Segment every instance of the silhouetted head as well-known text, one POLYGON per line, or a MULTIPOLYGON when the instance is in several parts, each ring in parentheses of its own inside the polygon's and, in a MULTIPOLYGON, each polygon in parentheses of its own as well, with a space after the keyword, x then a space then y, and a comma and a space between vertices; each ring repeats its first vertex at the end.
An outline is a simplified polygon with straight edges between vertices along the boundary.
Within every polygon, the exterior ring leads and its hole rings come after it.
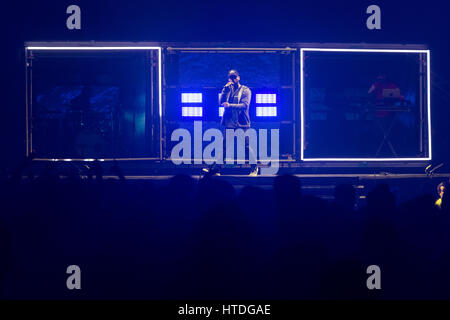
POLYGON ((334 194, 335 201, 337 205, 346 209, 353 210, 355 203, 356 197, 356 193, 354 187, 350 184, 340 184, 335 187, 334 194))
POLYGON ((375 187, 368 195, 367 200, 369 210, 373 213, 382 215, 386 213, 391 212, 395 209, 395 198, 394 194, 390 190, 388 184, 380 184, 375 187))
POLYGON ((222 207, 224 208, 235 200, 235 190, 232 184, 219 178, 213 177, 205 177, 199 181, 198 184, 197 200, 202 207, 208 209, 222 207))

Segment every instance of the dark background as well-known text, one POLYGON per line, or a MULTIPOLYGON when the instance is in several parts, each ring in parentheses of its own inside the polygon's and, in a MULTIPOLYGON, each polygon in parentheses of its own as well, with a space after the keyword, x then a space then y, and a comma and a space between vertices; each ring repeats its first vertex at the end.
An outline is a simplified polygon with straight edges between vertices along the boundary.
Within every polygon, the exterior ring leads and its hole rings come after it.
MULTIPOLYGON (((185 87, 192 87, 193 84, 199 87, 210 87, 215 86, 220 90, 227 81, 227 74, 230 69, 236 69, 240 72, 241 83, 249 87, 277 88, 282 85, 280 77, 281 69, 281 56, 278 54, 218 53, 213 54, 199 53, 181 53, 178 63, 179 67, 179 85, 185 87)), ((293 71, 289 70, 289 73, 293 71)))
POLYGON ((24 154, 25 128, 24 41, 92 41, 251 41, 277 42, 286 41, 311 42, 420 44, 427 44, 431 50, 432 76, 432 104, 433 158, 448 159, 447 142, 448 138, 447 121, 449 117, 448 105, 450 101, 448 92, 450 64, 448 60, 449 45, 448 36, 450 29, 448 22, 450 2, 442 1, 415 2, 409 1, 264 1, 101 1, 10 1, 3 4, 0 30, 4 33, 2 37, 2 80, 0 138, 2 148, 1 167, 14 165, 24 154), (66 26, 66 8, 72 4, 80 5, 82 13, 82 30, 68 30, 66 26), (366 25, 366 7, 374 3, 381 7, 382 30, 367 30, 366 25))

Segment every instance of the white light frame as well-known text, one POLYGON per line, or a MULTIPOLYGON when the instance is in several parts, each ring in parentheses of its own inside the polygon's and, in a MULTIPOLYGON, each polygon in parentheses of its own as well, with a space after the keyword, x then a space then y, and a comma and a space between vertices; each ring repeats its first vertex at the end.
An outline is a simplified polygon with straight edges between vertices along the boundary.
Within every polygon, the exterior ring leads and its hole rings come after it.
MULTIPOLYGON (((162 48, 159 46, 90 46, 92 47, 84 46, 25 46, 25 50, 26 56, 28 56, 27 51, 70 51, 74 50, 79 51, 91 51, 112 50, 110 51, 119 50, 158 50, 158 103, 160 122, 160 140, 161 142, 162 128, 161 122, 162 120, 162 48)), ((53 161, 63 160, 65 159, 50 159, 53 161)), ((92 159, 82 159, 81 160, 89 161, 92 159)), ((141 159, 139 158, 128 158, 131 159, 141 159)), ((27 149, 27 155, 30 150, 27 149)), ((27 140, 28 138, 28 131, 27 133, 27 140)), ((161 146, 160 148, 160 154, 161 152, 161 146)), ((28 125, 28 118, 27 123, 28 125)), ((28 142, 27 145, 28 148, 28 142)))
POLYGON ((428 161, 432 159, 431 132, 431 106, 430 91, 431 87, 430 70, 430 50, 420 50, 398 49, 344 49, 322 48, 300 48, 300 77, 301 81, 300 92, 300 98, 301 138, 300 136, 301 144, 300 150, 301 154, 301 161, 319 161, 342 162, 367 161, 367 162, 376 161, 428 161), (428 141, 428 156, 421 158, 305 158, 304 155, 304 69, 304 54, 306 51, 313 52, 358 52, 381 53, 421 53, 427 55, 427 107, 428 141))

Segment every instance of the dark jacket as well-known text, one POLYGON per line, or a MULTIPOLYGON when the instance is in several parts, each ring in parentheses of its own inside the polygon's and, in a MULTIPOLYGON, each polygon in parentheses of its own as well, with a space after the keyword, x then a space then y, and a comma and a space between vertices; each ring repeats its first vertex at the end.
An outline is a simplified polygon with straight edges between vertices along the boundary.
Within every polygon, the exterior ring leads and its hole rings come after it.
POLYGON ((219 97, 219 105, 225 102, 229 102, 230 106, 224 109, 223 118, 222 116, 221 125, 226 128, 250 128, 249 106, 251 101, 251 91, 247 86, 241 85, 236 91, 234 88, 225 86, 222 91, 219 97))

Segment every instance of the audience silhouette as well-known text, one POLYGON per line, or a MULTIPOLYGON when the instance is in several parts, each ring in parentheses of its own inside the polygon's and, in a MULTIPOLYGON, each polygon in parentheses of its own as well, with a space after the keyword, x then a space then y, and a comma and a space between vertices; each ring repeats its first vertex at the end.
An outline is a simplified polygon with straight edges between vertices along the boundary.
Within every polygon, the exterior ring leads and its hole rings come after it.
POLYGON ((100 162, 96 161, 89 166, 88 179, 83 179, 78 169, 72 165, 61 171, 54 162, 49 162, 36 180, 27 170, 31 163, 28 158, 18 169, 1 183, 0 247, 0 296, 7 299, 94 299, 103 298, 182 299, 358 299, 450 298, 448 287, 450 283, 449 193, 443 194, 441 209, 435 206, 433 193, 421 195, 399 205, 387 184, 376 185, 368 194, 366 203, 356 207, 357 196, 351 184, 336 185, 333 202, 302 193, 301 179, 291 175, 275 176, 272 190, 265 190, 256 186, 246 186, 238 192, 224 177, 208 176, 198 180, 186 175, 174 176, 162 186, 150 180, 126 180, 116 161, 111 172, 119 179, 106 179, 100 162), (79 265, 82 271, 83 291, 70 291, 65 287, 66 267, 73 264, 79 265), (372 264, 381 268, 382 290, 368 290, 366 284, 369 275, 366 270, 372 264))

